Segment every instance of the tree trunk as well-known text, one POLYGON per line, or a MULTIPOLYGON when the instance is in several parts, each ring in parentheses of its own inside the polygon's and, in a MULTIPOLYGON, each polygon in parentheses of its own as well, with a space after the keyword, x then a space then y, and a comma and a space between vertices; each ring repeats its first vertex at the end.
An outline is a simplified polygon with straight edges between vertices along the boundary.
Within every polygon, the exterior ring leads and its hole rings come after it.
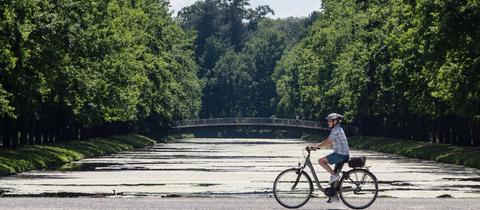
POLYGON ((432 142, 435 143, 441 143, 439 138, 438 131, 439 125, 439 121, 437 117, 436 119, 434 119, 432 123, 433 123, 432 134, 432 142))
POLYGON ((461 137, 461 123, 458 117, 456 116, 454 116, 453 133, 454 140, 456 141, 456 145, 464 146, 461 137))
POLYGON ((418 121, 413 117, 409 117, 409 126, 411 129, 412 130, 410 138, 411 139, 415 141, 418 141, 418 127, 419 129, 418 121))
POLYGON ((455 143, 457 143, 455 137, 454 139, 455 133, 455 124, 454 119, 450 117, 449 123, 449 127, 448 131, 449 131, 448 135, 450 144, 454 145, 458 145, 455 143))
POLYGON ((78 123, 73 120, 72 121, 72 128, 70 129, 72 138, 71 140, 79 140, 79 130, 78 123))
POLYGON ((438 122, 438 135, 439 143, 445 143, 444 132, 444 130, 443 117, 439 117, 438 122))
POLYGON ((444 143, 449 144, 451 144, 452 143, 450 135, 450 125, 449 120, 448 122, 446 115, 443 119, 443 129, 444 143))
POLYGON ((11 142, 12 134, 12 123, 13 119, 9 117, 5 117, 4 120, 4 131, 3 144, 2 146, 7 148, 12 146, 11 142))
POLYGON ((69 141, 73 140, 73 136, 71 130, 73 125, 72 124, 70 121, 70 120, 64 118, 63 121, 64 122, 61 128, 62 128, 61 130, 63 141, 69 141))
POLYGON ((87 128, 86 128, 83 126, 81 126, 80 131, 80 140, 84 140, 88 139, 88 137, 87 128))
POLYGON ((13 137, 15 132, 14 129, 14 121, 15 119, 8 117, 6 123, 6 142, 6 146, 8 147, 12 147, 13 145, 13 137))
POLYGON ((28 140, 27 131, 28 123, 26 117, 26 115, 22 115, 19 119, 19 123, 20 139, 20 145, 26 145, 28 144, 28 140))
POLYGON ((33 113, 30 117, 30 126, 28 130, 29 130, 29 136, 28 140, 30 145, 34 145, 35 144, 36 130, 36 121, 35 116, 33 113))
POLYGON ((480 146, 480 123, 478 121, 474 120, 472 123, 472 133, 473 145, 476 146, 480 146))
POLYGON ((4 126, 3 128, 4 122, 4 118, 2 117, 0 117, 0 144, 3 145, 4 139, 4 126))
POLYGON ((462 133, 463 123, 459 117, 457 116, 455 116, 454 131, 454 137, 457 143, 457 145, 464 146, 465 146, 464 143, 462 136, 462 133))
POLYGON ((78 136, 76 122, 75 122, 71 119, 68 117, 66 118, 65 119, 65 125, 63 126, 64 130, 62 131, 63 135, 65 141, 68 141, 77 140, 78 136))
POLYGON ((44 144, 48 142, 48 128, 45 117, 42 117, 41 120, 41 126, 42 140, 42 144, 44 144))
MULTIPOLYGON (((368 126, 367 126, 368 124, 366 120, 367 120, 365 115, 360 115, 359 120, 359 127, 361 135, 367 136, 369 135, 368 126)), ((146 129, 148 134, 150 131, 150 126, 148 122, 145 122, 147 129, 146 129)))
POLYGON ((19 128, 18 123, 19 125, 18 120, 19 119, 16 119, 12 120, 12 128, 11 126, 12 138, 11 145, 15 147, 16 146, 18 146, 18 138, 19 140, 18 133, 18 126, 19 128))
POLYGON ((446 124, 447 123, 446 120, 445 116, 442 116, 441 120, 440 124, 441 122, 441 133, 442 143, 447 144, 449 144, 447 137, 447 133, 448 127, 446 124))
POLYGON ((46 143, 49 143, 54 141, 53 127, 53 123, 51 119, 52 118, 46 118, 44 122, 46 127, 46 133, 47 137, 46 139, 46 143))
POLYGON ((419 137, 421 141, 427 141, 426 133, 427 125, 428 127, 426 119, 423 117, 421 118, 419 118, 419 137))
POLYGON ((426 126, 427 126, 425 118, 421 117, 419 118, 417 118, 419 127, 418 128, 418 137, 420 141, 426 141, 426 126))
POLYGON ((38 144, 42 144, 42 123, 41 119, 35 119, 35 143, 38 144))
POLYGON ((467 121, 469 122, 466 122, 465 134, 465 138, 467 142, 467 143, 469 146, 473 146, 472 135, 472 121, 467 121))
POLYGON ((444 135, 443 130, 443 118, 441 117, 439 117, 437 124, 437 134, 438 142, 441 143, 445 143, 444 135))
POLYGON ((410 139, 411 141, 412 137, 412 133, 413 133, 411 124, 410 123, 409 117, 407 116, 405 120, 405 126, 404 124, 406 132, 405 135, 406 133, 405 139, 410 139))
POLYGON ((463 124, 462 131, 462 135, 463 141, 466 146, 472 146, 470 135, 470 122, 468 121, 464 118, 462 118, 463 124))
POLYGON ((56 142, 60 142, 64 140, 62 130, 63 132, 65 124, 64 121, 63 114, 63 110, 59 109, 57 109, 57 114, 55 115, 54 132, 55 136, 55 140, 56 142))

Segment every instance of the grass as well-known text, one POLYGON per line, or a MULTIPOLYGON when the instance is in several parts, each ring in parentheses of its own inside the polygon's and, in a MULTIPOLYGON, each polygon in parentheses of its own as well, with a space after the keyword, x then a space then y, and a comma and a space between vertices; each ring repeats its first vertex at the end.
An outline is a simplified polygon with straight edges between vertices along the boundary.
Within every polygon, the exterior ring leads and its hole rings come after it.
POLYGON ((141 148, 149 145, 153 145, 155 141, 144 136, 136 134, 129 134, 131 135, 120 136, 116 136, 105 138, 97 138, 85 141, 75 141, 42 145, 29 145, 6 149, 0 149, 0 176, 3 176, 26 171, 35 169, 48 168, 56 168, 66 163, 78 160, 85 158, 109 154, 120 152, 137 148, 141 148))
POLYGON ((474 168, 480 168, 480 147, 462 147, 443 144, 436 144, 425 142, 419 142, 408 140, 379 137, 359 136, 349 137, 349 146, 354 148, 363 149, 395 154, 410 157, 436 161, 446 163, 462 165, 474 168))

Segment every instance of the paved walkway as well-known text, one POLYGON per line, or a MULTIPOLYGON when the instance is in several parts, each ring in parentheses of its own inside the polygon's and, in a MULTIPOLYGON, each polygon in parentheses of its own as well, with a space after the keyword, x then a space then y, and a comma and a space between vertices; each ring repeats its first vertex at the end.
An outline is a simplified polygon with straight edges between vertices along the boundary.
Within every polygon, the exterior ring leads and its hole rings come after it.
MULTIPOLYGON (((166 209, 164 210, 189 209, 195 210, 232 209, 238 210, 249 209, 269 210, 274 209, 286 209, 277 204, 274 198, 163 198, 165 199, 152 197, 144 198, 125 198, 120 198, 0 198, 0 209, 18 210, 22 209, 35 210, 78 210, 91 209, 102 210, 106 209, 125 210, 143 209, 148 210, 166 209)), ((368 210, 387 210, 392 209, 399 210, 419 209, 426 210, 430 209, 441 210, 452 210, 456 209, 467 210, 476 210, 480 205, 480 199, 403 199, 379 198, 368 210)), ((341 203, 327 204, 324 199, 316 198, 309 201, 305 206, 299 209, 332 210, 349 209, 341 203)))

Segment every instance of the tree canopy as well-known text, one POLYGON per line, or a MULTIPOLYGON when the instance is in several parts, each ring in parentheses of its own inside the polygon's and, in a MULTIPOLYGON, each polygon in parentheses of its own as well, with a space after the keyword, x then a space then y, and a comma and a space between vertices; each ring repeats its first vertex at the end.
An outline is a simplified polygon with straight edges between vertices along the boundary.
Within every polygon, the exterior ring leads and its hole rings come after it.
POLYGON ((349 122, 360 125, 365 134, 418 139, 470 145, 473 139, 479 137, 478 120, 480 116, 479 96, 480 86, 479 78, 480 18, 479 2, 466 0, 460 1, 406 1, 398 0, 376 1, 336 1, 324 0, 318 18, 310 29, 308 35, 295 46, 293 50, 283 56, 274 73, 279 100, 279 109, 285 116, 304 115, 309 118, 319 119, 329 112, 344 112, 349 122))
MULTIPOLYGON (((198 116, 201 97, 201 84, 197 77, 197 67, 193 55, 193 39, 178 26, 168 11, 168 2, 155 0, 76 1, 72 0, 50 1, 4 1, 0 7, 0 116, 5 119, 3 130, 21 130, 23 142, 27 136, 33 141, 46 141, 77 137, 79 128, 92 128, 111 123, 137 121, 152 118, 159 122, 169 123, 177 119, 192 118, 198 116)), ((3 144, 7 146, 17 142, 15 134, 4 136, 3 144)))
POLYGON ((201 117, 263 116, 270 117, 276 113, 276 98, 275 83, 271 77, 277 62, 287 49, 291 49, 305 33, 306 29, 315 17, 304 18, 271 19, 266 16, 275 12, 266 5, 250 8, 248 0, 204 0, 196 3, 181 10, 177 18, 184 29, 196 35, 195 48, 195 54, 196 60, 200 67, 198 75, 204 82, 201 117))
POLYGON ((363 135, 385 136, 463 145, 480 145, 480 2, 476 0, 323 0, 321 10, 312 13, 309 17, 276 19, 268 16, 275 13, 267 4, 252 9, 248 0, 201 0, 184 8, 174 18, 167 0, 135 0, 85 1, 67 0, 49 1, 5 0, 0 6, 0 137, 4 146, 112 134, 115 127, 130 131, 137 129, 160 132, 177 120, 189 118, 299 116, 319 121, 330 112, 345 113, 347 122, 359 126, 363 135))

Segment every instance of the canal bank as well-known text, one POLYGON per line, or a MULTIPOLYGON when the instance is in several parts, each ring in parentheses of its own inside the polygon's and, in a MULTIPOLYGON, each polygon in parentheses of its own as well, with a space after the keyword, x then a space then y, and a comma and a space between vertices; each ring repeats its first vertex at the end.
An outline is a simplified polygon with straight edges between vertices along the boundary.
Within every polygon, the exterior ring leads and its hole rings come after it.
POLYGON ((435 144, 427 142, 423 142, 400 139, 394 139, 382 137, 359 136, 355 136, 348 139, 350 146, 359 149, 363 149, 399 155, 409 157, 436 161, 445 163, 461 165, 474 168, 480 169, 480 147, 462 147, 443 144, 435 144))
POLYGON ((97 138, 84 141, 74 141, 41 145, 31 145, 21 146, 14 148, 4 149, 0 150, 0 176, 8 175, 36 169, 49 168, 56 168, 66 163, 86 158, 100 156, 138 148, 142 148, 149 145, 153 145, 155 141, 147 137, 136 134, 128 134, 130 135, 108 137, 106 138, 97 138))
MULTIPOLYGON (((356 149, 367 150, 399 155, 407 157, 416 158, 435 161, 445 163, 467 166, 468 167, 480 169, 480 147, 462 147, 445 144, 435 144, 427 142, 414 141, 403 139, 395 139, 382 137, 362 136, 357 135, 357 136, 348 137, 349 146, 356 149)), ((306 135, 302 137, 302 139, 310 142, 319 142, 326 138, 325 136, 313 135, 306 135)))

